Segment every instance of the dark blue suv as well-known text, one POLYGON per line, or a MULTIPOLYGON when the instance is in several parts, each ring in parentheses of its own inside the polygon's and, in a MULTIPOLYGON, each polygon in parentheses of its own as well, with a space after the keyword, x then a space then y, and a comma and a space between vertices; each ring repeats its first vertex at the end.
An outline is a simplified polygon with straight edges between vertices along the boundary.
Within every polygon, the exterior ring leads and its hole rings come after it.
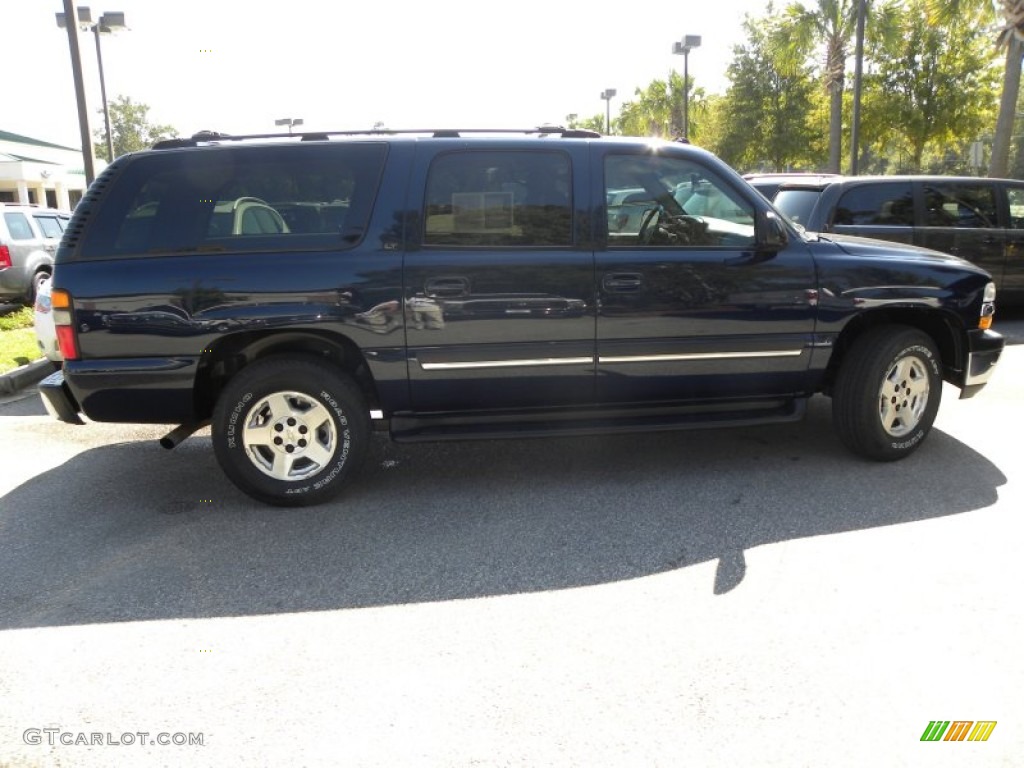
POLYGON ((375 421, 401 441, 537 436, 765 423, 798 419, 815 392, 831 395, 837 434, 852 451, 875 460, 901 459, 920 445, 935 419, 944 379, 971 396, 989 380, 1004 340, 990 330, 996 293, 989 274, 964 260, 919 248, 835 236, 808 236, 777 216, 772 206, 717 157, 685 144, 549 128, 527 131, 369 132, 246 137, 201 134, 120 158, 95 182, 79 205, 58 251, 52 304, 65 365, 40 389, 51 413, 64 420, 181 424, 161 441, 169 448, 209 422, 216 456, 227 475, 245 492, 268 503, 304 506, 337 494, 364 454, 375 421))

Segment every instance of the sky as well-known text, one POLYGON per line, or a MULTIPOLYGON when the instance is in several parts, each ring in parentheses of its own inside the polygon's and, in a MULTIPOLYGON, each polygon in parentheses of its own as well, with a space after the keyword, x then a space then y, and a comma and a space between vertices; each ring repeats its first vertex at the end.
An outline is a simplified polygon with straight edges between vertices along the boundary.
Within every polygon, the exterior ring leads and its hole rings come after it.
MULTIPOLYGON (((568 113, 587 117, 606 111, 600 92, 613 87, 612 112, 637 89, 684 67, 682 57, 671 55, 672 43, 687 34, 702 36, 702 45, 688 56, 691 77, 710 93, 724 93, 733 46, 743 41, 743 16, 761 17, 767 8, 764 0, 725 0, 645 4, 606 0, 520 0, 504 3, 475 0, 292 0, 288 3, 247 0, 113 0, 91 6, 93 20, 106 11, 124 12, 129 30, 101 37, 103 64, 108 100, 122 94, 150 106, 149 122, 172 125, 180 136, 207 129, 230 133, 276 132, 275 118, 303 118, 305 130, 360 130, 381 122, 388 128, 525 128, 547 123, 565 124, 568 113)), ((67 33, 56 26, 55 14, 63 9, 63 0, 0 0, 0 31, 5 63, 0 115, 0 129, 67 146, 81 146, 67 33)), ((92 130, 102 127, 100 88, 93 35, 79 33, 92 130)))

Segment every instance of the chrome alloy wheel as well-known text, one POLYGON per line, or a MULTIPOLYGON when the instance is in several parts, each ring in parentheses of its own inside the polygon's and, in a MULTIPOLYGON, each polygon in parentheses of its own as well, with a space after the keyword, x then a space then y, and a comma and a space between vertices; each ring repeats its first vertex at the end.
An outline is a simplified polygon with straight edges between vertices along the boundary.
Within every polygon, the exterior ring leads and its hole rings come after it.
POLYGON ((905 436, 915 429, 926 409, 929 397, 930 385, 925 361, 915 356, 907 356, 896 361, 885 376, 879 391, 879 416, 884 429, 890 436, 898 438, 905 436))
POLYGON ((242 430, 242 441, 247 455, 255 467, 265 474, 277 480, 290 481, 300 480, 314 475, 329 464, 336 451, 338 437, 335 424, 328 409, 317 400, 299 392, 283 391, 266 396, 250 409, 242 430))

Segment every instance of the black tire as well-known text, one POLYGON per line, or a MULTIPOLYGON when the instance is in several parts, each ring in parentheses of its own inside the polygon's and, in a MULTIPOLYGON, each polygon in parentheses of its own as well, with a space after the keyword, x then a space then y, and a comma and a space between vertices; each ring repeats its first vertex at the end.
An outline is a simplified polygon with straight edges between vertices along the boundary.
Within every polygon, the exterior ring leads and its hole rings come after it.
POLYGON ((38 270, 33 276, 27 293, 25 297, 25 302, 26 306, 34 306, 38 292, 42 284, 51 277, 50 273, 43 270, 38 270))
POLYGON ((840 368, 832 397, 833 421, 840 439, 852 452, 877 461, 892 461, 906 457, 921 445, 931 428, 940 404, 942 385, 938 352, 931 338, 919 330, 906 326, 888 325, 868 330, 854 342, 840 368))
POLYGON ((361 391, 350 378, 317 359, 294 355, 281 355, 254 362, 229 381, 219 398, 211 421, 214 452, 223 471, 240 490, 261 501, 278 506, 306 506, 321 503, 337 495, 365 456, 370 433, 369 412, 361 391))

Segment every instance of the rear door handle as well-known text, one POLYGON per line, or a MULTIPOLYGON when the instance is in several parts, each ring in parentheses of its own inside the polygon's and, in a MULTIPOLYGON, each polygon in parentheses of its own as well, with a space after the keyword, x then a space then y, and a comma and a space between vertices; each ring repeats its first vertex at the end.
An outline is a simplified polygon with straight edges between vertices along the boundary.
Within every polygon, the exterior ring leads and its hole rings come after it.
POLYGON ((643 283, 642 275, 638 273, 607 273, 602 279, 602 286, 606 291, 613 292, 629 292, 639 290, 643 283))
POLYGON ((451 298, 469 295, 470 283, 468 277, 456 276, 448 276, 429 279, 426 282, 424 287, 426 296, 433 298, 451 298))

